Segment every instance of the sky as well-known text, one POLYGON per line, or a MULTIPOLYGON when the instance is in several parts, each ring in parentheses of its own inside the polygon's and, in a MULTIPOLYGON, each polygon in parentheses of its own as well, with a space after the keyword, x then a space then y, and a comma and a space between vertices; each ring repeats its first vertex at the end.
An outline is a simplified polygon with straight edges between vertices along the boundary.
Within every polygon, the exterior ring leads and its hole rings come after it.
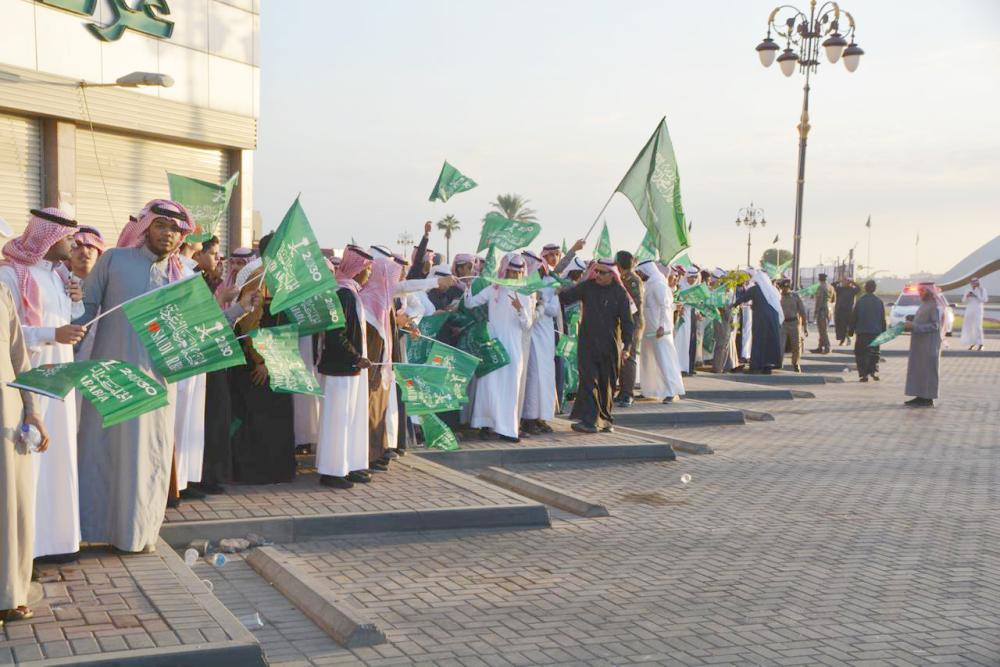
MULTIPOLYGON (((685 213, 692 224, 692 257, 697 263, 727 267, 746 262, 747 230, 734 225, 738 210, 752 203, 764 209, 767 226, 752 231, 754 262, 778 235, 778 247, 791 248, 803 76, 783 77, 776 65, 763 69, 753 48, 763 39, 772 3, 746 0, 693 3, 676 0, 377 0, 268 0, 261 4, 262 81, 259 144, 255 160, 255 200, 266 232, 276 227, 297 193, 322 245, 339 247, 348 242, 395 244, 402 231, 419 238, 423 222, 454 214, 463 225, 452 241, 452 252, 475 250, 481 221, 497 194, 513 192, 528 198, 543 228, 534 246, 583 236, 660 120, 665 115, 678 162, 685 213), (443 203, 427 201, 444 159, 480 185, 443 203)), ((803 222, 803 267, 845 256, 854 246, 858 262, 890 274, 942 273, 1000 232, 1000 2, 989 0, 932 1, 850 0, 842 5, 857 21, 857 42, 866 52, 856 73, 823 61, 812 81, 803 222), (870 262, 866 220, 871 215, 870 262)), ((645 230, 630 203, 618 193, 605 212, 614 248, 635 250, 645 230)), ((445 251, 443 235, 435 230, 430 247, 445 251)), ((583 255, 596 245, 597 227, 583 255)))

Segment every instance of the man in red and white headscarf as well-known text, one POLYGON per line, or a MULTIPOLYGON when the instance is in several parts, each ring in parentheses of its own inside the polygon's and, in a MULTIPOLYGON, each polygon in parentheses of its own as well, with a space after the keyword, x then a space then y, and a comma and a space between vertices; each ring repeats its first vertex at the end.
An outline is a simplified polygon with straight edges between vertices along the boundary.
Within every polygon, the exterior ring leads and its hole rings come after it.
MULTIPOLYGON (((172 410, 168 406, 105 429, 100 414, 88 402, 83 405, 79 435, 80 459, 79 468, 82 536, 85 541, 110 544, 124 552, 140 552, 154 547, 164 515, 170 478, 174 444, 172 410)), ((84 283, 84 314, 77 322, 86 323, 102 311, 109 311, 128 300, 180 279, 183 271, 176 253, 184 236, 195 229, 191 217, 183 204, 158 198, 145 206, 135 222, 127 226, 117 247, 103 253, 84 283)), ((103 317, 94 335, 92 359, 122 359, 163 384, 163 379, 153 366, 144 347, 122 311, 118 309, 103 317)))
MULTIPOLYGON (((74 361, 73 345, 83 338, 85 328, 71 324, 72 316, 83 311, 78 302, 83 295, 79 285, 70 285, 63 263, 70 258, 72 237, 78 226, 71 217, 55 207, 32 211, 24 234, 3 246, 3 260, 0 264, 0 279, 9 289, 15 301, 32 367, 74 361)), ((36 511, 34 555, 62 563, 75 559, 79 550, 80 538, 79 499, 77 487, 77 419, 75 397, 62 401, 41 397, 36 399, 53 447, 43 456, 34 456, 36 483, 36 511)))

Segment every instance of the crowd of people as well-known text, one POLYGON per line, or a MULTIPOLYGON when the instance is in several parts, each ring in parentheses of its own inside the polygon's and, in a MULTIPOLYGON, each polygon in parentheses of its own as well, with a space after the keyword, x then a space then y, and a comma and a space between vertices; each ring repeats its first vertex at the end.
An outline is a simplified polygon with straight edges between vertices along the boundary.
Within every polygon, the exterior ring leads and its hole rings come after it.
MULTIPOLYGON (((505 351, 508 362, 470 382, 464 407, 437 415, 461 438, 497 438, 511 443, 552 431, 551 421, 571 403, 572 428, 580 433, 612 432, 614 408, 627 409, 638 395, 672 404, 685 394, 684 379, 701 371, 771 374, 790 355, 790 369, 797 370, 808 323, 804 302, 788 280, 752 269, 733 283, 731 271, 639 260, 624 250, 611 259, 582 260, 583 239, 564 252, 557 243, 503 254, 494 281, 475 290, 473 279, 484 274, 485 258, 460 252, 449 264, 429 248, 430 222, 409 259, 383 246, 348 245, 339 257, 328 258, 345 318, 344 327, 301 338, 299 348, 306 367, 316 374, 323 397, 271 391, 266 363, 246 333, 287 323, 285 312, 273 313, 262 260, 273 235, 263 236, 255 248, 238 248, 223 259, 217 238, 194 243, 189 236, 197 230, 188 211, 176 201, 150 201, 123 229, 115 247, 109 247, 97 229, 80 225, 58 208, 33 210, 24 233, 4 244, 0 275, 0 314, 6 315, 0 361, 3 439, 0 474, 0 621, 30 618, 26 596, 34 561, 65 562, 77 559, 81 543, 104 544, 124 554, 152 551, 167 507, 225 491, 225 484, 266 484, 292 481, 297 472, 296 454, 314 453, 321 486, 342 491, 371 481, 420 438, 420 418, 406 416, 393 365, 405 361, 424 317, 449 313, 435 339, 457 345, 459 318, 480 320, 505 351), (118 304, 196 273, 203 278, 242 344, 247 363, 168 384, 169 405, 106 429, 95 407, 76 399, 63 402, 6 386, 17 374, 37 366, 86 359, 120 359, 163 381, 118 304), (681 300, 677 295, 702 283, 726 297, 709 308, 681 300), (32 449, 18 436, 23 425, 37 428, 43 440, 32 449), (557 353, 557 343, 569 336, 577 345, 571 357, 557 353), (537 274, 542 286, 526 293, 516 283, 537 274)), ((884 310, 870 281, 855 304, 856 287, 832 290, 822 275, 815 306, 820 352, 829 352, 829 307, 836 302, 836 338, 855 337, 860 378, 878 380, 878 348, 869 345, 886 327, 884 310)), ((931 288, 911 327, 920 357, 912 360, 906 390, 920 404, 935 399, 941 311, 937 293, 931 288)))

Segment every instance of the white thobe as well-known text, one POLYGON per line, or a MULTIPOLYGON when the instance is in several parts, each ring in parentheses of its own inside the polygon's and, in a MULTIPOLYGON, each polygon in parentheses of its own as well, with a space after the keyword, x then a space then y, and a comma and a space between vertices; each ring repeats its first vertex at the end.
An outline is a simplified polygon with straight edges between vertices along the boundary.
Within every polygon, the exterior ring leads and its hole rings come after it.
POLYGON ((970 287, 964 296, 963 301, 966 305, 963 318, 961 342, 964 346, 984 345, 984 332, 983 328, 984 306, 988 299, 985 289, 981 285, 977 288, 970 287))
MULTIPOLYGON (((299 445, 316 444, 318 436, 321 399, 316 395, 295 393, 293 397, 293 424, 295 444, 299 445)), ((313 335, 299 337, 299 350, 307 370, 316 376, 313 343, 313 335)), ((321 379, 317 376, 317 380, 321 379)))
POLYGON ((488 302, 488 329, 490 336, 499 340, 508 353, 510 363, 480 378, 477 384, 470 425, 474 428, 488 428, 500 435, 516 438, 519 432, 521 398, 525 372, 529 356, 526 344, 526 337, 531 326, 534 307, 534 296, 521 295, 504 287, 494 286, 482 290, 474 296, 466 292, 465 307, 472 308, 488 302), (522 306, 518 311, 512 304, 511 297, 516 298, 522 306))
POLYGON ((739 359, 744 359, 749 360, 751 356, 752 342, 752 310, 749 303, 740 306, 742 331, 741 344, 741 348, 738 355, 739 359))
MULTIPOLYGON (((368 468, 369 439, 368 434, 368 397, 369 369, 364 369, 356 376, 320 376, 324 393, 321 410, 316 448, 316 468, 321 475, 344 477, 352 471, 364 470, 368 468)), ((364 333, 366 320, 364 307, 359 297, 356 297, 356 310, 362 333, 361 357, 367 357, 367 347, 364 333)), ((372 372, 379 372, 381 367, 375 367, 372 372)))
POLYGON ((666 283, 649 280, 646 284, 643 300, 645 331, 640 350, 640 385, 644 397, 662 399, 671 396, 679 396, 685 393, 679 360, 673 337, 673 315, 674 305, 672 291, 666 283), (664 335, 657 338, 657 330, 663 328, 664 335))
MULTIPOLYGON (((32 454, 36 487, 34 557, 78 552, 81 539, 77 453, 77 418, 75 389, 61 401, 39 396, 36 401, 50 439, 50 448, 42 455, 32 454)), ((70 323, 73 317, 83 315, 83 304, 73 303, 67 295, 65 285, 50 262, 43 260, 28 269, 36 282, 40 297, 41 326, 21 326, 32 367, 74 361, 72 346, 56 342, 55 329, 70 323)), ((10 289, 23 325, 24 320, 20 291, 14 269, 4 265, 0 270, 0 280, 10 289)))
MULTIPOLYGON (((681 315, 682 321, 676 329, 675 346, 678 357, 680 370, 685 373, 691 372, 689 348, 692 331, 692 321, 694 317, 694 311, 691 306, 685 305, 682 310, 681 315)), ((645 392, 644 386, 642 391, 645 392)))
POLYGON ((561 312, 560 303, 554 289, 546 288, 539 291, 535 316, 530 332, 530 346, 529 359, 526 373, 525 390, 522 408, 522 419, 533 419, 550 420, 554 418, 557 402, 555 368, 555 322, 561 312))

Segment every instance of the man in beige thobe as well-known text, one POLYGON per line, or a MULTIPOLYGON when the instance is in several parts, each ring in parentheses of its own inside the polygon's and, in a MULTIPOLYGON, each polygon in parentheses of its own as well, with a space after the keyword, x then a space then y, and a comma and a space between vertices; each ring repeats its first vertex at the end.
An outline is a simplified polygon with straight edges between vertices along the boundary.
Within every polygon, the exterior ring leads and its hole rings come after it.
POLYGON ((39 451, 48 447, 48 437, 39 413, 33 394, 8 387, 7 383, 13 381, 16 375, 31 368, 28 354, 11 294, 6 286, 0 285, 0 628, 4 623, 30 618, 32 614, 27 605, 33 563, 35 478, 32 457, 38 455, 19 442, 17 435, 22 423, 34 425, 43 436, 39 451))

